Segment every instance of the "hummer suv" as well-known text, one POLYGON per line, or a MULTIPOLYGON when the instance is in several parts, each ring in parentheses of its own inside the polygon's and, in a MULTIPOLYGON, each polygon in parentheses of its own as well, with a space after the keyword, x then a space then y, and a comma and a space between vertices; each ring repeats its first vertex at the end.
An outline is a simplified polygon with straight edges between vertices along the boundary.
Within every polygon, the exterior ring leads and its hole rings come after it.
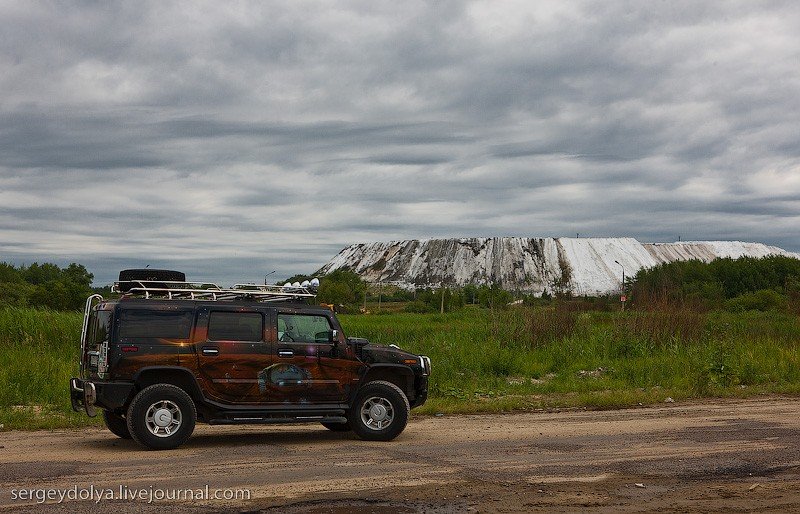
POLYGON ((121 296, 109 301, 97 294, 87 298, 81 339, 80 376, 69 380, 72 408, 94 417, 99 409, 109 430, 121 438, 131 438, 149 449, 173 449, 186 442, 197 423, 230 424, 318 422, 332 431, 352 431, 365 440, 392 441, 406 426, 410 410, 426 402, 431 359, 400 350, 397 346, 375 345, 364 339, 346 337, 332 309, 312 305, 315 283, 290 286, 267 286, 238 284, 226 289, 211 284, 189 283, 180 272, 147 269, 123 271, 112 289, 121 296))

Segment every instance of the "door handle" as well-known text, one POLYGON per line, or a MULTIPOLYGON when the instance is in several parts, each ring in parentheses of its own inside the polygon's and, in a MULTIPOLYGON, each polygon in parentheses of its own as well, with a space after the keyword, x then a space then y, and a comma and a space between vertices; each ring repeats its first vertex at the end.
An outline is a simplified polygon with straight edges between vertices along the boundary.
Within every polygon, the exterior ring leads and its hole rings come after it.
POLYGON ((219 354, 219 349, 216 347, 203 347, 201 352, 205 355, 211 356, 215 356, 219 354))
POLYGON ((281 349, 279 350, 278 351, 278 356, 281 357, 286 358, 290 358, 294 356, 294 351, 290 349, 281 349))

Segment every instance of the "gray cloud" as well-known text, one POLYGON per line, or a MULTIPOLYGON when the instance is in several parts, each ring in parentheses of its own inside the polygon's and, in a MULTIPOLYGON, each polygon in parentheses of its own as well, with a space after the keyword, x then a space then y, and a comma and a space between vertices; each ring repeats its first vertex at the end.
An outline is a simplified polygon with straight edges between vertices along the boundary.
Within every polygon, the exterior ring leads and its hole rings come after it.
POLYGON ((276 277, 315 270, 347 244, 362 241, 451 236, 633 236, 642 240, 733 239, 760 241, 800 251, 796 227, 800 217, 800 133, 797 128, 800 39, 800 8, 793 2, 764 1, 635 3, 599 2, 337 2, 143 3, 0 3, 0 261, 80 261, 94 270, 99 283, 110 282, 119 268, 145 265, 177 267, 202 280, 254 281, 276 268, 276 277))

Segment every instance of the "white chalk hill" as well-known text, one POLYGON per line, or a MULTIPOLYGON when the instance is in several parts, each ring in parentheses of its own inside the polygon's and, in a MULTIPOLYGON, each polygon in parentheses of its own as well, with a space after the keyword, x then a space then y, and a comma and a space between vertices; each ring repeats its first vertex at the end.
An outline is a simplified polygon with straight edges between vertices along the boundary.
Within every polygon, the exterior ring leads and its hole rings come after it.
POLYGON ((343 268, 353 270, 369 282, 391 283, 405 288, 423 287, 462 286, 469 284, 498 284, 505 289, 530 292, 536 294, 561 288, 578 295, 598 295, 619 291, 624 268, 626 276, 634 276, 640 269, 678 260, 698 259, 707 262, 716 258, 761 257, 771 255, 800 256, 777 247, 756 243, 733 241, 707 241, 664 243, 642 243, 632 238, 542 238, 497 237, 493 238, 470 238, 413 240, 354 244, 345 248, 321 268, 320 274, 343 268))

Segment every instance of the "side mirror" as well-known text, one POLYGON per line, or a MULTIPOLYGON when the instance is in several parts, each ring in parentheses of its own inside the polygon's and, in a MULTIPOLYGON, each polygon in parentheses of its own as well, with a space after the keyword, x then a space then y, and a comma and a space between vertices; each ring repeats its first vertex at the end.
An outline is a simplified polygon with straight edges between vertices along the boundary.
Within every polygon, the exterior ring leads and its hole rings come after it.
POLYGON ((315 334, 315 341, 318 343, 327 342, 337 346, 338 342, 338 331, 334 329, 335 330, 319 332, 315 334))

